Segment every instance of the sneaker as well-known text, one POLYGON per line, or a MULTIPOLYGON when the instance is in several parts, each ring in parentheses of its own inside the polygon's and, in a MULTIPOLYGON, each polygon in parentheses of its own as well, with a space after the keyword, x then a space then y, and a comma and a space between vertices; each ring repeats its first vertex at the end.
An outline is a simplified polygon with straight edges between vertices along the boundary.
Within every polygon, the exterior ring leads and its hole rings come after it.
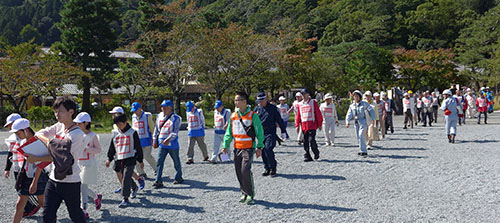
POLYGON ((269 176, 270 175, 270 171, 272 170, 269 169, 265 169, 265 170, 262 174, 262 176, 269 176))
POLYGON ((145 181, 143 177, 139 177, 138 182, 140 186, 139 189, 142 190, 144 189, 145 185, 145 181))
POLYGON ((247 195, 242 195, 239 202, 241 203, 245 203, 247 198, 247 195))
POLYGON ((248 196, 248 200, 247 198, 246 203, 247 205, 251 205, 255 204, 255 202, 253 198, 253 197, 248 196))
POLYGON ((96 210, 100 210, 102 203, 102 196, 101 194, 97 194, 97 199, 95 199, 95 202, 94 200, 96 206, 96 210))
POLYGON ((180 184, 184 182, 184 180, 182 179, 178 180, 174 180, 173 184, 180 184))
POLYGON ((331 146, 331 143, 329 142, 326 143, 327 146, 331 146))
POLYGON ((28 217, 31 216, 35 215, 39 210, 41 207, 40 205, 39 205, 35 207, 32 211, 27 214, 28 217))
POLYGON ((367 150, 373 150, 372 146, 367 146, 367 150))
POLYGON ((131 196, 131 198, 136 198, 138 189, 137 187, 136 189, 132 191, 131 196))
POLYGON ((121 187, 119 188, 118 189, 113 192, 115 193, 120 193, 122 189, 121 187))
POLYGON ((365 152, 358 152, 358 155, 362 156, 366 156, 365 157, 369 155, 365 152))
POLYGON ((154 182, 156 183, 152 183, 154 184, 152 185, 154 189, 158 189, 163 187, 163 183, 161 182, 154 182))
POLYGON ((125 208, 131 205, 131 204, 128 199, 127 200, 123 200, 119 205, 118 207, 121 208, 125 208))
POLYGON ((209 161, 209 157, 207 157, 209 156, 205 157, 203 161, 209 161))
POLYGON ((194 164, 194 161, 192 159, 188 159, 190 160, 187 160, 186 164, 190 165, 188 164, 194 164))
POLYGON ((335 143, 331 143, 331 146, 334 147, 335 147, 335 143))

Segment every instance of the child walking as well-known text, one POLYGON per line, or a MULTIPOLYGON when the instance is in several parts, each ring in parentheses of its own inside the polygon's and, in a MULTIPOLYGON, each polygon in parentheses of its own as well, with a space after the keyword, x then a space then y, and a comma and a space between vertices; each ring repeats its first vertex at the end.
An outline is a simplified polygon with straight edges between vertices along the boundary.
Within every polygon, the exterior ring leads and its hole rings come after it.
POLYGON ((130 125, 127 121, 127 118, 125 114, 121 114, 114 116, 113 120, 119 130, 113 130, 113 135, 107 155, 108 159, 105 164, 108 168, 116 155, 116 161, 117 165, 121 166, 122 182, 122 188, 121 193, 123 197, 123 201, 119 205, 120 208, 130 207, 129 196, 135 199, 138 188, 134 181, 132 179, 132 175, 137 161, 144 169, 142 148, 138 134, 130 125))
MULTIPOLYGON (((27 158, 23 157, 24 159, 22 163, 20 172, 16 175, 19 177, 23 177, 20 173, 25 172, 27 177, 24 181, 20 181, 21 183, 17 191, 18 193, 18 199, 16 203, 16 207, 13 219, 13 222, 16 223, 21 222, 23 215, 25 207, 28 201, 30 195, 34 195, 37 197, 39 204, 43 204, 44 200, 44 192, 46 184, 48 180, 48 176, 46 172, 42 169, 38 167, 32 162, 28 162, 27 158)), ((35 132, 30 128, 30 124, 28 120, 23 118, 20 118, 15 121, 12 126, 11 133, 15 133, 17 137, 21 140, 21 145, 34 136, 35 132)), ((32 215, 39 210, 40 206, 39 206, 34 209, 30 215, 32 215)))
POLYGON ((80 158, 77 160, 81 170, 80 175, 82 182, 81 186, 82 204, 82 209, 87 220, 89 217, 87 210, 88 199, 91 198, 94 202, 96 206, 96 210, 100 210, 101 206, 102 194, 97 194, 89 188, 89 185, 97 184, 98 176, 98 166, 96 158, 96 154, 98 154, 102 151, 97 134, 91 131, 91 118, 89 114, 85 112, 80 112, 77 116, 73 121, 76 123, 85 134, 85 143, 86 147, 80 158))

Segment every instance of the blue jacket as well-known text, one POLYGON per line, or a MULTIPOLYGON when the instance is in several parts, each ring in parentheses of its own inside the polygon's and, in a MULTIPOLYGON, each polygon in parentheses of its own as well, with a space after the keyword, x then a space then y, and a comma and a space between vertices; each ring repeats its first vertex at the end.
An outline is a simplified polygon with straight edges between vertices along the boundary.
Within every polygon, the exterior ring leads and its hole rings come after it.
POLYGON ((265 107, 257 106, 254 110, 259 116, 260 119, 264 130, 264 134, 276 134, 276 124, 278 124, 280 128, 282 133, 286 133, 286 127, 280 114, 278 108, 274 105, 267 102, 267 104, 265 107))

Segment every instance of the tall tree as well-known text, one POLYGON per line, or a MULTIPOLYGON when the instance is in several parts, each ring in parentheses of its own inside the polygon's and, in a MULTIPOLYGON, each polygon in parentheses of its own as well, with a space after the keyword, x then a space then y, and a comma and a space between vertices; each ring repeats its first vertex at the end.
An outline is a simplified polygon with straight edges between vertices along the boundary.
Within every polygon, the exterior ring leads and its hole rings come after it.
POLYGON ((120 1, 116 0, 70 0, 64 5, 64 9, 61 12, 61 21, 58 28, 62 31, 60 48, 63 54, 70 60, 78 64, 84 71, 88 71, 91 75, 91 78, 85 76, 81 80, 81 85, 83 89, 83 96, 82 111, 90 111, 90 88, 94 85, 98 85, 102 83, 106 73, 112 71, 113 67, 116 63, 113 59, 109 57, 112 52, 117 46, 117 39, 116 34, 111 24, 117 21, 119 17, 116 10, 120 7, 120 1))

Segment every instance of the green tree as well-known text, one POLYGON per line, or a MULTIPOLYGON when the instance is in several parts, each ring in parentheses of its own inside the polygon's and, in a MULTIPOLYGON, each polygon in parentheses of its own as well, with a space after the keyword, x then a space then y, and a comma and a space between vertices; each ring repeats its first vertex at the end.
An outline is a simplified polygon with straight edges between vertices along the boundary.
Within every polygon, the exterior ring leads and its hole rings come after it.
POLYGON ((500 16, 500 5, 491 9, 468 27, 461 31, 460 37, 457 39, 456 50, 458 53, 458 61, 468 68, 463 73, 478 87, 487 83, 495 74, 491 68, 491 65, 495 57, 495 52, 499 43, 500 35, 500 24, 499 20, 500 16))
POLYGON ((85 71, 89 71, 91 78, 86 76, 82 78, 81 83, 83 90, 83 94, 82 111, 90 111, 90 88, 104 82, 105 73, 112 71, 113 67, 116 63, 113 59, 109 57, 111 53, 117 46, 116 35, 115 31, 111 28, 111 24, 118 20, 117 10, 120 6, 119 0, 97 0, 93 1, 83 0, 70 0, 65 4, 61 14, 62 18, 59 27, 62 31, 60 48, 63 54, 71 61, 75 62, 85 71))
POLYGON ((37 29, 30 24, 24 26, 22 30, 20 31, 19 35, 23 43, 24 42, 28 42, 31 40, 35 40, 33 41, 37 43, 40 42, 41 38, 41 36, 37 29))

